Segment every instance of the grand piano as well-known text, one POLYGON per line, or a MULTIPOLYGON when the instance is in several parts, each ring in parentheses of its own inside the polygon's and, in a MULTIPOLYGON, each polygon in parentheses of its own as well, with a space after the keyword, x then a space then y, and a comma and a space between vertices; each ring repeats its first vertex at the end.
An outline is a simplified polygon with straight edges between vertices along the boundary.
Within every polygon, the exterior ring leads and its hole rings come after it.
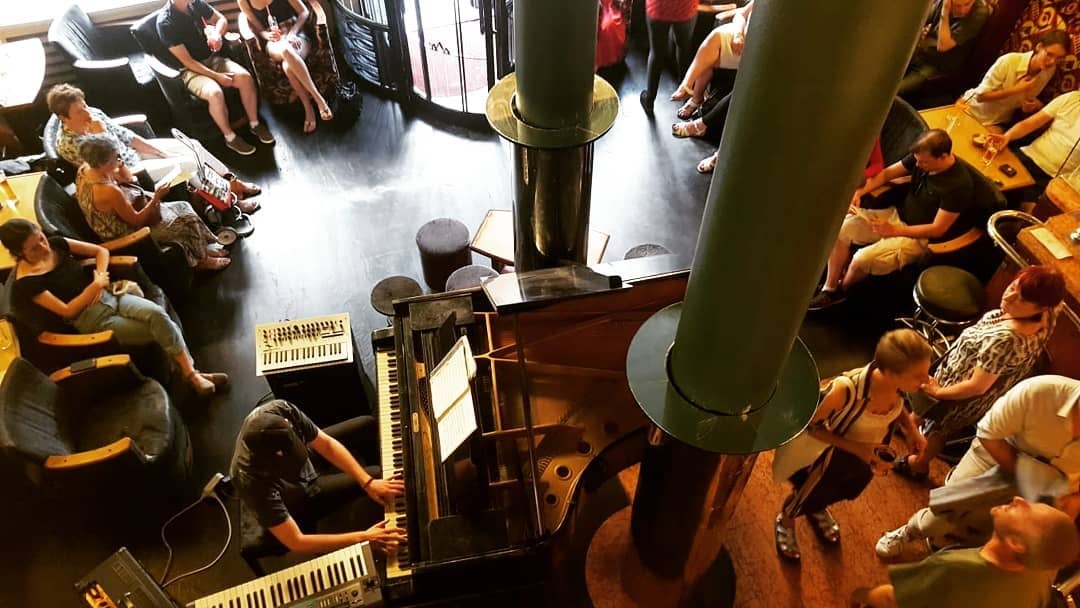
POLYGON ((575 502, 583 488, 592 488, 641 458, 646 420, 629 389, 625 373, 627 349, 639 326, 658 309, 683 299, 689 259, 668 255, 589 267, 571 266, 499 276, 478 289, 417 297, 396 302, 393 326, 373 332, 383 475, 402 475, 407 494, 386 509, 386 517, 408 531, 408 545, 387 560, 383 591, 390 602, 416 602, 483 596, 538 597, 536 591, 550 575, 555 541, 572 540, 575 502), (463 335, 468 339, 478 370, 472 384, 478 430, 442 463, 426 375, 463 335))

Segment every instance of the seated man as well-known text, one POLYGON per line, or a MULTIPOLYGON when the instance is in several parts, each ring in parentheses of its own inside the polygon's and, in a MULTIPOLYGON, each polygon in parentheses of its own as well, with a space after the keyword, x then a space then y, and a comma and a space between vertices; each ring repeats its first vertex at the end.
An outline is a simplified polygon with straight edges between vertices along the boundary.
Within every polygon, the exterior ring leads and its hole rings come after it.
POLYGON ((1014 125, 1002 135, 987 135, 987 145, 993 145, 1001 149, 1005 146, 1018 141, 1043 128, 1048 127, 1028 145, 1013 150, 1029 171, 1036 182, 1035 186, 1020 193, 1024 200, 1034 200, 1045 188, 1051 177, 1060 174, 1075 189, 1080 189, 1080 153, 1072 153, 1080 136, 1080 91, 1071 91, 1058 96, 1036 113, 1014 125))
MULTIPOLYGON (((977 425, 976 438, 961 460, 945 479, 945 486, 981 475, 997 464, 1008 477, 1015 475, 1019 454, 1023 452, 1056 468, 1068 479, 1070 493, 1056 499, 1055 506, 1075 518, 1080 512, 1080 494, 1076 491, 1080 477, 1080 416, 1080 381, 1062 376, 1045 375, 1030 378, 1019 383, 998 399, 977 425)), ((879 557, 894 559, 903 556, 909 544, 930 542, 939 547, 959 544, 971 547, 983 542, 990 533, 991 523, 986 512, 966 514, 961 521, 934 514, 928 507, 913 514, 907 524, 882 536, 875 548, 879 557)))
POLYGON ((875 608, 963 608, 982 606, 1007 606, 1011 608, 1042 608, 1048 605, 1051 584, 1056 571, 1072 562, 1080 549, 1080 538, 1071 518, 1063 512, 1044 504, 1030 504, 1021 497, 1015 497, 1011 503, 992 508, 993 535, 982 547, 939 552, 918 563, 889 567, 889 577, 892 584, 869 589, 856 589, 851 598, 851 606, 875 608))
POLYGON ((79 152, 79 145, 90 135, 105 135, 120 149, 121 161, 141 180, 140 173, 145 172, 149 179, 140 183, 146 189, 153 189, 153 184, 164 177, 177 165, 190 178, 189 182, 194 183, 199 160, 219 174, 230 179, 230 188, 237 196, 237 206, 248 214, 259 208, 259 202, 251 198, 262 192, 258 186, 237 180, 225 165, 195 140, 190 140, 197 149, 197 153, 176 139, 168 138, 145 139, 114 121, 102 111, 86 104, 83 91, 71 85, 59 84, 50 89, 46 97, 48 109, 62 122, 57 134, 56 148, 59 155, 77 168, 84 162, 79 152))
MULTIPOLYGON (((373 457, 377 448, 377 427, 374 419, 368 416, 354 418, 321 430, 297 407, 283 400, 273 400, 254 409, 244 420, 237 439, 229 473, 244 505, 253 511, 259 523, 291 551, 310 553, 331 551, 365 541, 384 551, 393 551, 405 538, 405 532, 382 521, 366 530, 334 534, 313 534, 302 531, 294 516, 306 524, 330 513, 335 507, 366 494, 380 505, 403 493, 403 481, 379 479, 359 464, 353 453, 366 449, 373 457), (310 457, 310 449, 321 457, 320 468, 328 470, 327 463, 341 472, 318 472, 310 457)), ((379 467, 368 467, 377 473, 379 467)))
POLYGON ((911 101, 928 79, 938 74, 955 74, 962 68, 972 48, 972 43, 983 27, 989 15, 989 10, 982 0, 940 0, 932 7, 921 38, 916 47, 898 91, 897 95, 911 101))
POLYGON ((181 72, 181 78, 190 91, 208 103, 210 115, 224 137, 227 147, 241 155, 254 154, 254 146, 237 136, 231 126, 223 88, 235 88, 239 91, 252 134, 263 144, 272 144, 276 141, 265 125, 259 122, 257 92, 254 80, 244 67, 215 52, 220 50, 227 25, 225 16, 202 0, 170 0, 158 15, 157 29, 160 39, 174 57, 170 64, 181 72))
POLYGON ((828 271, 822 290, 811 300, 810 310, 820 310, 844 301, 846 290, 867 276, 889 274, 924 258, 929 252, 928 243, 933 240, 949 240, 969 230, 979 218, 975 206, 973 179, 969 169, 952 154, 952 142, 945 130, 933 129, 921 135, 912 146, 908 156, 868 179, 863 186, 855 191, 850 208, 828 260, 828 271), (892 200, 903 196, 899 206, 887 206, 883 209, 862 209, 862 197, 896 179, 908 175, 912 178, 906 192, 893 189, 887 193, 892 200), (866 245, 852 255, 850 246, 854 245, 866 245))
POLYGON ((997 60, 986 74, 978 87, 969 90, 961 97, 967 108, 967 112, 981 124, 988 126, 1010 122, 1015 111, 1019 109, 1026 115, 1043 108, 1038 96, 1055 73, 1057 62, 1066 55, 1071 46, 1070 36, 1063 30, 1052 30, 1041 37, 1034 50, 1023 53, 1006 53, 997 60))

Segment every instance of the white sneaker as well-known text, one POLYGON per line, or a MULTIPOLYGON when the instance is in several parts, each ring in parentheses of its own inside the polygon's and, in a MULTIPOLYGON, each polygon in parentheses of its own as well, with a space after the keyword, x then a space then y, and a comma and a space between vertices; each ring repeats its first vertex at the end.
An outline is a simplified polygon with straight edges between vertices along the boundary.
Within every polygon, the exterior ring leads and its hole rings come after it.
POLYGON ((908 526, 904 525, 892 531, 885 533, 878 541, 875 546, 875 552, 880 558, 889 559, 894 559, 901 556, 910 545, 920 539, 918 535, 909 530, 908 526))

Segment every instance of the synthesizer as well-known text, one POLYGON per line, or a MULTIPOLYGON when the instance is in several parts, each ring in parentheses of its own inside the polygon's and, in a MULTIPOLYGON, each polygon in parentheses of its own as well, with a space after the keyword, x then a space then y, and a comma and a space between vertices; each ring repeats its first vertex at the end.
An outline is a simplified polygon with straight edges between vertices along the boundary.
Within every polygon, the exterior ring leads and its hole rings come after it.
POLYGON ((287 371, 294 371, 332 364, 352 362, 354 355, 349 313, 341 313, 302 319, 256 325, 255 333, 256 361, 256 376, 262 376, 287 371))
POLYGON ((383 605, 381 590, 369 542, 362 542, 294 566, 188 603, 187 608, 344 608, 377 607, 383 605))

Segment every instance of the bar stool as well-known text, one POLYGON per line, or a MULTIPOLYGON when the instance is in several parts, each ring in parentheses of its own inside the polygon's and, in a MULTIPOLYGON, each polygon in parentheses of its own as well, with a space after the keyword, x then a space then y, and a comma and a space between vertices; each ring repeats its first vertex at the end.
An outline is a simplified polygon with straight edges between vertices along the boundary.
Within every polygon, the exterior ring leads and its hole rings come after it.
POLYGON ((481 265, 468 265, 455 270, 449 277, 446 282, 446 291, 452 291, 468 289, 480 286, 485 281, 497 276, 500 273, 489 267, 481 265))
POLYGON ((952 338, 963 329, 979 319, 984 309, 985 299, 984 287, 974 275, 967 271, 956 267, 939 265, 929 267, 920 273, 913 291, 916 308, 912 317, 896 319, 898 323, 918 332, 926 338, 934 350, 936 357, 940 357, 950 346, 952 338))
POLYGON ((390 321, 394 315, 393 301, 417 296, 422 294, 422 287, 411 277, 397 275, 385 278, 378 282, 372 290, 370 296, 371 307, 383 315, 390 321))
POLYGON ((662 245, 650 243, 636 245, 628 250, 624 255, 623 259, 626 260, 668 254, 672 252, 662 245))
POLYGON ((439 218, 428 222, 419 229, 416 235, 416 243, 419 250, 424 279, 428 286, 436 291, 442 291, 445 287, 447 278, 456 270, 471 263, 471 255, 469 249, 469 230, 462 222, 448 218, 439 218))

